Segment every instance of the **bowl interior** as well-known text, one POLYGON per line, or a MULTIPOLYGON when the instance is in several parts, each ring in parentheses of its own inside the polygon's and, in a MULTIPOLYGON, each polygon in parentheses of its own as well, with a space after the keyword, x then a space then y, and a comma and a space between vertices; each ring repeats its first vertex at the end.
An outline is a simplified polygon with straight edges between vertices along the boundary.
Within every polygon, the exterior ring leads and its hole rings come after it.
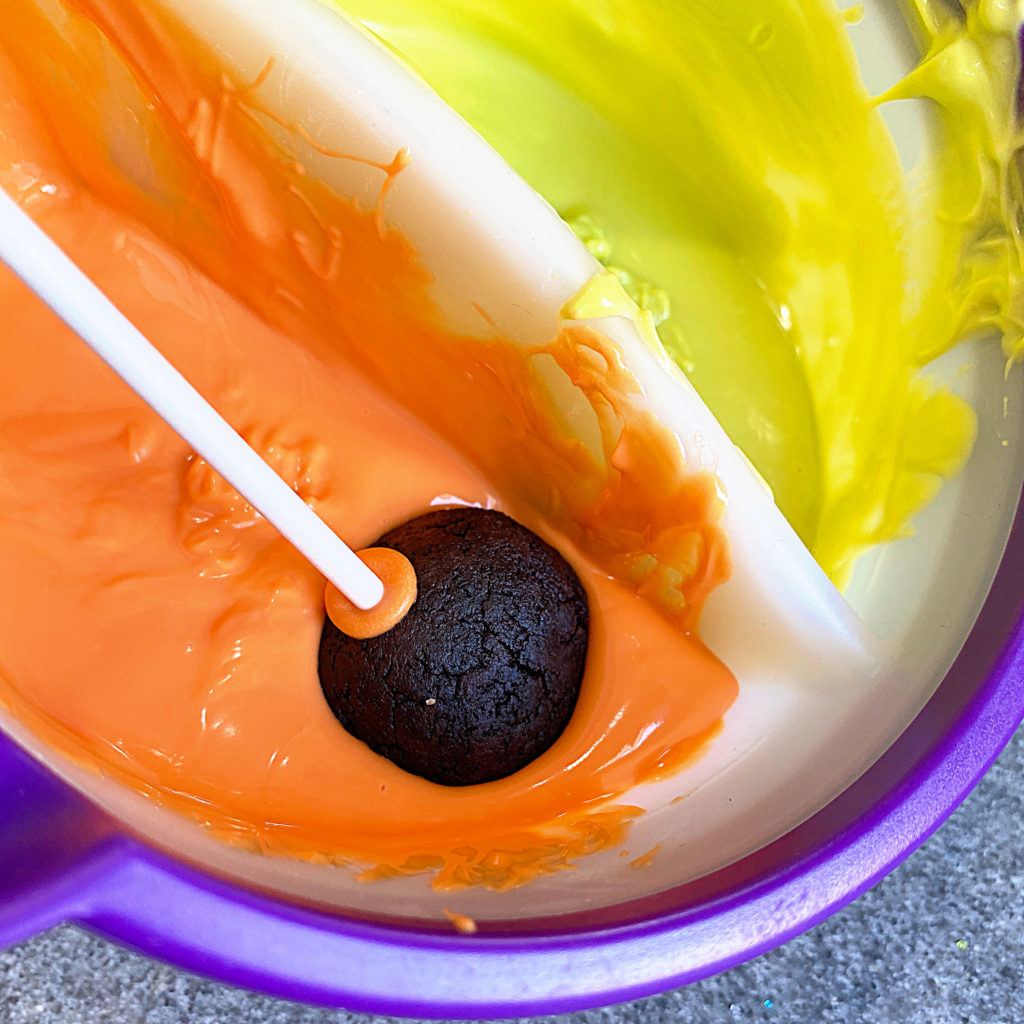
MULTIPOLYGON (((740 675, 740 697, 705 755, 685 772, 629 794, 647 812, 632 826, 624 858, 618 848, 585 858, 578 867, 505 894, 474 890, 457 895, 458 909, 483 920, 549 917, 641 898, 725 867, 795 827, 857 779, 895 740, 930 697, 967 638, 998 566, 1020 499, 1024 462, 1024 384, 1019 369, 1008 375, 998 345, 983 339, 962 345, 929 367, 929 374, 969 400, 979 416, 979 439, 965 469, 915 523, 915 535, 865 555, 845 596, 883 643, 881 671, 851 680, 845 672, 786 680, 751 667, 740 675), (657 847, 658 852, 642 870, 631 869, 629 861, 657 847)), ((558 309, 594 272, 595 264, 544 203, 525 189, 497 157, 395 69, 391 57, 368 38, 352 43, 353 65, 338 69, 325 23, 337 15, 316 3, 249 0, 245 20, 232 0, 185 1, 177 5, 229 66, 254 79, 272 51, 278 62, 268 93, 282 122, 291 122, 301 110, 319 109, 318 133, 333 148, 386 160, 398 149, 441 141, 450 156, 443 182, 430 161, 417 162, 398 180, 389 198, 388 217, 416 245, 435 277, 435 297, 447 321, 463 330, 482 331, 481 306, 502 331, 525 340, 547 341, 556 325, 558 309), (362 73, 377 84, 372 95, 351 87, 351 76, 362 73), (470 218, 454 217, 452 205, 472 196, 470 218), (337 95, 357 97, 352 104, 339 104, 337 95), (395 116, 382 123, 381 109, 395 116)), ((350 871, 233 850, 205 835, 199 828, 46 750, 19 724, 6 718, 5 729, 54 770, 144 838, 184 859, 247 885, 345 910, 413 918, 437 918, 457 897, 431 891, 422 876, 362 885, 350 871)), ((872 88, 895 78, 908 62, 908 41, 896 19, 878 16, 857 33, 866 79, 872 88)), ((369 202, 378 183, 362 167, 305 152, 310 171, 342 192, 369 202)), ((892 131, 906 162, 912 164, 923 142, 926 112, 907 103, 892 117, 892 131)))

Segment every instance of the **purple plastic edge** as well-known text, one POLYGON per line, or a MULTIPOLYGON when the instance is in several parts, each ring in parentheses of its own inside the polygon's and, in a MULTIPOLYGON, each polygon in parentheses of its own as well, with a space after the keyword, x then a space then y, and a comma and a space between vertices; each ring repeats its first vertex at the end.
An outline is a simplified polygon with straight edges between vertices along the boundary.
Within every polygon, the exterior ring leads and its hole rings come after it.
POLYGON ((698 883, 593 914, 528 924, 521 934, 463 936, 430 928, 350 919, 293 905, 206 875, 124 836, 105 836, 32 900, 33 926, 71 919, 130 947, 195 972, 288 999, 369 1012, 448 1018, 556 1013, 629 1000, 702 979, 768 951, 824 919, 871 886, 921 844, 966 796, 1009 740, 1024 711, 1024 509, 1021 503, 997 577, 965 648, 931 700, 892 747, 867 773, 810 820, 764 849, 698 883), (858 796, 869 809, 830 832, 842 806, 858 796), (633 916, 633 923, 601 923, 610 916, 633 916), (785 851, 804 848, 794 861, 785 851))

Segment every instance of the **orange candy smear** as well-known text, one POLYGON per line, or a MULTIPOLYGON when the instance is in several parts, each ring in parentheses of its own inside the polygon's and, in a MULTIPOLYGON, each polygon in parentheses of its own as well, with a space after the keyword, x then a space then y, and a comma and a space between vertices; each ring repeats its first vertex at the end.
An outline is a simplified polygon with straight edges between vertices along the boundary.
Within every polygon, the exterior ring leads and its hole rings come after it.
MULTIPOLYGON (((736 696, 736 679, 693 635, 705 595, 730 571, 714 479, 681 466, 678 443, 646 413, 635 381, 604 338, 583 328, 566 331, 541 350, 454 334, 439 324, 428 277, 408 243, 369 210, 336 195, 305 171, 301 132, 286 147, 266 133, 252 88, 230 80, 216 59, 162 8, 143 0, 56 0, 0 5, 0 183, 9 190, 318 513, 358 546, 441 503, 500 508, 563 552, 585 586, 592 615, 588 659, 576 713, 553 748, 513 776, 475 787, 441 787, 404 772, 346 733, 324 702, 316 670, 325 596, 322 577, 17 282, 0 273, 4 372, 0 380, 0 481, 0 658, 0 702, 51 747, 147 795, 239 847, 330 863, 355 863, 367 879, 428 872, 437 888, 509 888, 569 866, 573 859, 619 842, 636 811, 626 795, 636 784, 676 771, 698 752, 736 696), (541 362, 564 373, 597 422, 593 445, 568 437, 538 374, 541 362)), ((399 166, 376 154, 365 170, 386 185, 399 166)))
POLYGON ((355 639, 369 639, 380 635, 397 625, 411 608, 417 597, 417 580, 415 570, 406 556, 393 549, 376 547, 360 550, 357 554, 361 561, 376 575, 383 585, 385 591, 380 601, 370 609, 362 610, 331 583, 327 584, 325 597, 327 616, 341 632, 355 639))

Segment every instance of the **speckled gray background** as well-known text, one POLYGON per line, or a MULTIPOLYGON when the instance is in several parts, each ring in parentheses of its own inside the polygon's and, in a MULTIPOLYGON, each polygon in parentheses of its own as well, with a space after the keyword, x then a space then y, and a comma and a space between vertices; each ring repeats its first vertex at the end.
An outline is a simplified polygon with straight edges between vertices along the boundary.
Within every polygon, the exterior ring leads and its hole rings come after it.
MULTIPOLYGON (((542 1019, 550 1024, 638 1024, 784 1021, 798 1024, 1022 1024, 1024 1020, 1024 733, 1020 731, 987 777, 952 818, 920 851, 868 894, 825 923, 774 952, 703 983, 617 1007, 542 1019)), ((0 954, 0 1020, 5 1024, 345 1024, 385 1024, 389 1020, 297 1006, 199 979, 124 951, 67 926, 0 954)))

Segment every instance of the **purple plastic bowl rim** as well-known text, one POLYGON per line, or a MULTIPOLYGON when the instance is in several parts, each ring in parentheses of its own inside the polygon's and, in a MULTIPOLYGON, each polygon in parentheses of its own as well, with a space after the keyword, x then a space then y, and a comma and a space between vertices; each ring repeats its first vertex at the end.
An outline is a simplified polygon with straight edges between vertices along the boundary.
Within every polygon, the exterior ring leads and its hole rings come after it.
POLYGON ((700 882, 709 895, 687 904, 692 885, 588 915, 527 923, 515 932, 466 936, 432 926, 348 918, 286 902, 204 874, 124 835, 93 846, 38 914, 36 926, 70 919, 121 943, 194 972, 289 999, 368 1012, 448 1018, 556 1013, 625 1001, 705 978, 770 950, 824 919, 863 892, 917 848, 959 804, 1005 746, 1024 714, 1024 502, 1019 502, 1007 549, 989 595, 965 648, 928 704, 883 757, 856 782, 812 818, 770 846, 700 882), (916 734, 933 735, 936 710, 955 707, 955 719, 902 766, 903 749, 916 734), (837 830, 829 830, 837 810, 858 789, 873 794, 866 810, 837 830), (390 987, 398 963, 417 980, 415 993, 390 987), (822 834, 789 861, 785 850, 816 829, 822 834), (762 872, 758 867, 772 850, 781 851, 780 862, 762 872), (230 949, 229 935, 252 936, 255 927, 258 939, 230 949), (719 875, 727 881, 714 891, 719 875))

